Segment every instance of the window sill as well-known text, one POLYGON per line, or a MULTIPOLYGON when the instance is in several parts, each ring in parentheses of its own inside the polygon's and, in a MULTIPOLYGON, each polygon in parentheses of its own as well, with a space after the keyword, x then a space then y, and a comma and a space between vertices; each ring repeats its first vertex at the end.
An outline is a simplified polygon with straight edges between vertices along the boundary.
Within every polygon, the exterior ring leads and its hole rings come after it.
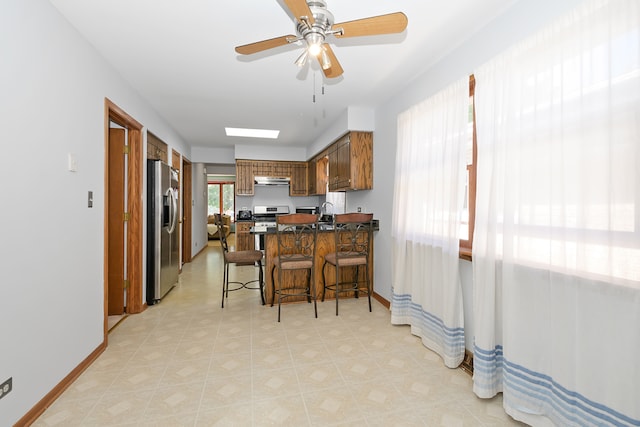
POLYGON ((460 248, 459 251, 459 258, 462 259, 472 262, 472 253, 471 249, 467 248, 460 248))

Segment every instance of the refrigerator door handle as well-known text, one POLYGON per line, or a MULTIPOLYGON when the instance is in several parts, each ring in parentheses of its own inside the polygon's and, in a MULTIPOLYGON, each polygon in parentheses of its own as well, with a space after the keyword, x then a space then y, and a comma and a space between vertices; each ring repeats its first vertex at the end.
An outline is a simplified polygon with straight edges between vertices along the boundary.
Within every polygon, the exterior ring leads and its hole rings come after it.
POLYGON ((175 193, 172 187, 167 190, 167 194, 170 199, 170 213, 169 211, 170 219, 170 225, 167 231, 171 235, 175 230, 177 222, 177 202, 175 193))

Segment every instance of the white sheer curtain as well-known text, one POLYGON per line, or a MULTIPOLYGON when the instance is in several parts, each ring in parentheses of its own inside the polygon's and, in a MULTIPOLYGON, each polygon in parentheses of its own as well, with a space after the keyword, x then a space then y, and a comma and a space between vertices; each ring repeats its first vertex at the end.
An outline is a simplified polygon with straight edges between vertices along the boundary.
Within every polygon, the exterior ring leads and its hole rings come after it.
POLYGON ((563 18, 481 67, 475 72, 478 155, 477 199, 473 257, 474 279, 474 392, 481 397, 490 397, 503 390, 504 409, 514 417, 534 425, 640 425, 640 179, 640 1, 636 0, 588 1, 563 18))
POLYGON ((457 367, 464 358, 464 339, 462 297, 459 279, 459 240, 458 233, 465 188, 465 160, 469 107, 468 76, 398 116, 398 139, 392 228, 393 250, 393 271, 392 324, 410 324, 412 333, 422 338, 424 345, 440 354, 447 367, 457 367))

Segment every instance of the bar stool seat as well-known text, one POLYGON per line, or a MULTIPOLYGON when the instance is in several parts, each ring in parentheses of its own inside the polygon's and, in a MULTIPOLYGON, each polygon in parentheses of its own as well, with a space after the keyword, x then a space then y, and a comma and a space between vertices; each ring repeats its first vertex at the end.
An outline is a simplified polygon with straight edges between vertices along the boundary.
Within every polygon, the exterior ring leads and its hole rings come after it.
POLYGON ((225 254, 226 261, 229 263, 248 263, 261 262, 263 255, 261 251, 257 250, 247 250, 243 251, 230 251, 225 254))
POLYGON ((366 256, 356 252, 348 252, 344 251, 346 252, 341 253, 339 259, 337 253, 330 253, 325 256, 325 262, 335 266, 337 264, 341 267, 350 266, 363 265, 367 264, 367 258, 366 256))
POLYGON ((264 282, 262 265, 263 253, 258 250, 230 251, 226 237, 226 226, 223 225, 221 214, 215 214, 213 222, 217 225, 224 262, 223 273, 223 289, 221 307, 224 308, 225 297, 228 299, 229 292, 244 289, 248 289, 259 290, 261 298, 262 305, 265 305, 264 290, 264 282), (231 264, 240 265, 257 265, 259 272, 258 280, 251 280, 246 282, 234 281, 229 281, 229 267, 231 264), (258 285, 253 285, 256 281, 258 285))

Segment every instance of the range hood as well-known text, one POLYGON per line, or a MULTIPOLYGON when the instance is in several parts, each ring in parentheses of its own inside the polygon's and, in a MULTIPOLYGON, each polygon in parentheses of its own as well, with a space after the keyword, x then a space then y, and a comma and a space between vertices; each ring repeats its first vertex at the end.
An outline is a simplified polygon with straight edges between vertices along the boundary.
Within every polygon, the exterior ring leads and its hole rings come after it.
POLYGON ((290 183, 290 177, 274 177, 258 176, 254 176, 254 185, 264 185, 279 186, 277 185, 288 186, 290 183))

